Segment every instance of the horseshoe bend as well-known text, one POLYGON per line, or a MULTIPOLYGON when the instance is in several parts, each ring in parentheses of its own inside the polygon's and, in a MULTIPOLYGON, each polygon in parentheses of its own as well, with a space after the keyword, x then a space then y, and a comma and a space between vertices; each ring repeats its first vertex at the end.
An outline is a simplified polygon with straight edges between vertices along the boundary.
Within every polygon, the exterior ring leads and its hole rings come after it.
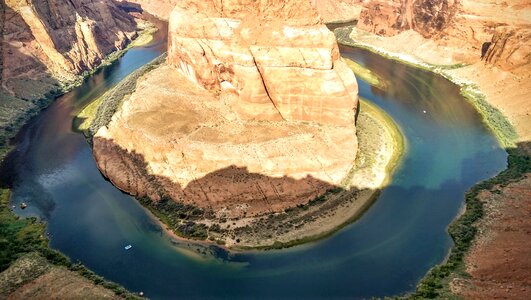
POLYGON ((369 106, 358 115, 358 87, 353 73, 341 58, 335 37, 322 22, 317 12, 307 1, 240 1, 236 3, 188 0, 179 2, 169 17, 168 54, 131 75, 106 94, 91 125, 93 152, 99 169, 115 186, 136 197, 178 236, 215 242, 234 248, 265 248, 287 246, 325 235, 358 215, 370 202, 374 193, 385 183, 389 169, 396 161, 401 145, 399 130, 378 109, 369 106))

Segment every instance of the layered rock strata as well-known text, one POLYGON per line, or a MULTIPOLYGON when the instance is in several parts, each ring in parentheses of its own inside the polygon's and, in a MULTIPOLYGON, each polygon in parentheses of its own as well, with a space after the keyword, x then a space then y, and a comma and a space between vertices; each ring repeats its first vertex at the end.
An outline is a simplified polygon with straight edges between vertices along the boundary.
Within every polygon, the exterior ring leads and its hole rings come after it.
MULTIPOLYGON (((43 68, 49 71, 58 79, 71 79, 73 76, 96 67, 106 55, 116 50, 124 48, 129 41, 136 35, 136 23, 128 14, 120 10, 110 1, 80 0, 71 1, 61 0, 36 1, 28 0, 17 1, 13 0, 6 0, 6 7, 5 25, 3 36, 4 50, 2 54, 4 61, 3 78, 14 78, 27 75, 29 71, 44 72, 43 68)), ((4 85, 9 91, 10 83, 5 81, 4 85)))
POLYGON ((171 15, 169 37, 168 62, 189 79, 210 90, 225 93, 234 93, 239 97, 235 108, 241 118, 259 120, 274 120, 307 121, 346 126, 353 126, 356 104, 357 84, 350 70, 339 58, 339 51, 333 34, 320 21, 318 14, 308 1, 253 1, 225 2, 207 1, 181 1, 171 15))
POLYGON ((358 1, 361 8, 358 28, 384 36, 393 36, 408 30, 412 30, 419 33, 425 38, 436 42, 439 47, 446 47, 451 49, 450 54, 456 62, 473 63, 483 60, 490 65, 511 71, 524 65, 531 63, 530 49, 531 33, 531 8, 529 1, 519 0, 503 3, 493 0, 481 0, 477 1, 463 0, 384 0, 379 1, 358 1))
POLYGON ((19 121, 27 118, 28 111, 37 111, 51 101, 49 95, 61 90, 63 85, 78 79, 81 73, 94 69, 111 52, 122 49, 136 36, 136 24, 133 18, 116 6, 113 1, 79 0, 48 0, 44 1, 24 0, 2 0, 0 4, 1 41, 0 54, 2 65, 0 72, 0 136, 6 127, 19 125, 19 121))
MULTIPOLYGON (((125 99, 109 124, 100 128, 94 137, 94 153, 99 168, 117 187, 133 195, 166 205, 167 201, 201 209, 201 218, 215 223, 228 218, 233 220, 275 214, 297 206, 302 206, 331 190, 343 187, 354 165, 357 149, 355 118, 357 106, 357 85, 354 75, 340 59, 334 36, 321 22, 318 14, 308 1, 182 1, 175 9, 170 20, 168 62, 139 79, 132 95, 125 99)), ((368 183, 361 188, 377 188, 368 183)))

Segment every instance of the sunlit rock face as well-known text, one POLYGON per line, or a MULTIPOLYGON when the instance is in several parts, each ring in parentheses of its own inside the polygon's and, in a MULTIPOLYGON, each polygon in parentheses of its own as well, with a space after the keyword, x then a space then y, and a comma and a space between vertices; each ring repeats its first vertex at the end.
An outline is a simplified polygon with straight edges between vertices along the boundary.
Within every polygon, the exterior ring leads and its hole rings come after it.
MULTIPOLYGON (((33 77, 47 71, 51 72, 57 80, 71 79, 75 75, 94 68, 109 54, 116 50, 124 48, 127 44, 136 34, 136 24, 132 17, 120 9, 111 1, 81 0, 47 0, 43 1, 27 0, 5 0, 5 8, 3 38, 5 48, 3 54, 4 67, 2 71, 4 78, 33 77)), ((8 81, 4 87, 10 89, 8 81)))
POLYGON ((136 23, 132 17, 117 7, 113 1, 87 0, 1 0, 0 5, 0 136, 5 129, 22 123, 34 112, 38 111, 53 99, 52 95, 62 92, 64 85, 80 79, 82 74, 96 68, 113 51, 124 49, 136 34, 136 23))
POLYGON ((502 2, 494 0, 373 0, 365 1, 357 0, 361 10, 358 28, 385 36, 392 36, 407 30, 413 30, 419 33, 425 38, 434 40, 438 45, 454 49, 450 55, 454 56, 457 61, 468 63, 474 63, 483 59, 488 65, 495 66, 507 71, 511 71, 531 63, 531 56, 525 54, 530 52, 531 30, 529 26, 531 11, 531 3, 526 0, 518 0, 502 2))
POLYGON ((340 59, 334 35, 322 24, 319 16, 309 1, 197 1, 179 1, 170 19, 168 59, 166 63, 141 78, 132 94, 121 106, 108 125, 100 128, 94 138, 93 150, 99 169, 120 189, 139 197, 146 197, 156 202, 167 199, 201 208, 217 218, 233 218, 262 216, 305 204, 330 190, 342 186, 353 168, 358 146, 356 134, 357 83, 353 74, 340 59))
POLYGON ((210 90, 236 94, 239 99, 234 108, 242 118, 260 120, 274 120, 307 121, 325 124, 348 126, 353 124, 357 102, 357 85, 353 74, 340 59, 338 48, 334 35, 322 24, 319 16, 309 1, 195 1, 180 1, 173 11, 170 20, 168 63, 191 80, 210 90))

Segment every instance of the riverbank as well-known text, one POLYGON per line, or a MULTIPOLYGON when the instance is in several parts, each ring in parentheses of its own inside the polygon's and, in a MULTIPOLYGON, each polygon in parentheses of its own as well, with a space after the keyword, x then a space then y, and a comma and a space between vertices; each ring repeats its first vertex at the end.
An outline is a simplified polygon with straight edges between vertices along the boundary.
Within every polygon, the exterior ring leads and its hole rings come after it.
MULTIPOLYGON (((40 297, 71 297, 75 295, 82 297, 106 297, 134 299, 139 297, 117 284, 108 281, 77 263, 73 263, 64 255, 48 246, 49 241, 45 233, 46 224, 34 218, 20 218, 13 213, 9 204, 10 190, 3 187, 0 191, 0 231, 3 239, 0 253, 1 271, 0 275, 2 283, 0 287, 0 297, 6 297, 13 293, 25 297, 29 297, 38 292, 40 297), (32 273, 34 268, 46 270, 41 273, 32 273), (68 277, 70 280, 58 280, 59 277, 68 277)), ((112 64, 125 54, 130 48, 146 44, 150 42, 155 31, 155 27, 146 22, 142 21, 141 31, 137 38, 123 49, 114 52, 104 59, 97 68, 79 75, 76 80, 62 83, 59 89, 45 92, 46 97, 42 99, 36 99, 31 102, 38 103, 37 107, 26 106, 26 111, 22 107, 22 112, 11 120, 7 120, 0 133, 0 163, 13 149, 9 142, 14 137, 27 121, 38 114, 49 105, 58 97, 70 91, 81 84, 85 79, 101 69, 112 64)), ((1 107, 8 109, 10 104, 15 102, 10 100, 6 102, 7 106, 1 107)), ((1 97, 8 97, 2 93, 1 97)))
MULTIPOLYGON (((517 276, 529 268, 524 261, 529 254, 524 241, 529 235, 525 233, 526 227, 517 230, 521 234, 512 234, 512 241, 507 241, 508 234, 503 230, 515 222, 505 215, 514 215, 514 201, 519 195, 515 190, 529 194, 530 190, 526 180, 531 171, 529 138, 530 122, 527 102, 529 87, 529 74, 513 74, 485 66, 482 62, 467 66, 445 59, 444 53, 439 53, 438 58, 448 64, 438 65, 430 63, 427 57, 421 58, 422 53, 429 53, 429 51, 416 52, 422 43, 431 44, 416 37, 407 37, 419 41, 407 43, 398 36, 387 38, 376 36, 353 28, 342 28, 335 31, 340 43, 351 46, 360 47, 392 59, 440 74, 459 86, 464 97, 473 104, 509 155, 507 169, 495 177, 475 185, 465 194, 466 210, 450 225, 448 230, 455 244, 445 262, 431 269, 418 285, 415 293, 408 296, 415 298, 455 297, 455 294, 491 298, 493 291, 500 296, 515 295, 511 288, 503 288, 515 285, 521 295, 526 293, 525 283, 517 276), (508 243, 512 245, 510 249, 517 255, 510 264, 499 260, 495 254, 506 248, 508 243), (491 195, 504 195, 506 202, 491 195), (496 227, 488 225, 498 223, 496 227), (512 273, 510 276, 500 277, 512 273), (503 83, 499 84, 500 77, 503 83)), ((523 204, 525 210, 530 211, 529 205, 523 204)), ((413 33, 406 33, 402 35, 416 35, 413 33)), ((521 221, 516 222, 521 226, 521 221)))

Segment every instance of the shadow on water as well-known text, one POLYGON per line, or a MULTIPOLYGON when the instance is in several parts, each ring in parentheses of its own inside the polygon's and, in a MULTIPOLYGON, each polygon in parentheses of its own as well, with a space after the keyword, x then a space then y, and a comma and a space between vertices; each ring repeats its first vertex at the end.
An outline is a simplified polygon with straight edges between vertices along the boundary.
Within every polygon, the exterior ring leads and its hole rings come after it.
POLYGON ((335 297, 362 298, 400 294, 412 290, 429 268, 443 260, 453 244, 445 229, 463 206, 464 193, 475 183, 496 174, 506 166, 507 155, 482 123, 480 117, 461 96, 457 87, 441 77, 387 60, 362 50, 342 48, 342 54, 367 67, 392 84, 387 91, 377 90, 360 81, 360 95, 384 109, 401 126, 409 147, 401 167, 394 175, 392 181, 362 218, 327 239, 283 250, 254 253, 231 253, 215 248, 196 248, 186 243, 175 243, 165 235, 149 213, 134 199, 122 193, 103 178, 96 167, 91 151, 82 136, 71 131, 72 112, 97 95, 85 96, 95 89, 104 90, 135 68, 157 56, 161 52, 148 47, 127 52, 113 71, 99 80, 64 96, 37 118, 19 135, 17 153, 10 160, 9 174, 13 205, 24 201, 30 205, 25 211, 15 209, 21 216, 38 215, 47 219, 52 246, 96 272, 133 290, 142 290, 149 298, 190 297, 245 298, 250 295, 268 297, 328 298, 335 297), (41 195, 48 195, 48 201, 37 205, 41 195), (125 244, 132 244, 133 248, 127 252, 122 249, 125 244))

